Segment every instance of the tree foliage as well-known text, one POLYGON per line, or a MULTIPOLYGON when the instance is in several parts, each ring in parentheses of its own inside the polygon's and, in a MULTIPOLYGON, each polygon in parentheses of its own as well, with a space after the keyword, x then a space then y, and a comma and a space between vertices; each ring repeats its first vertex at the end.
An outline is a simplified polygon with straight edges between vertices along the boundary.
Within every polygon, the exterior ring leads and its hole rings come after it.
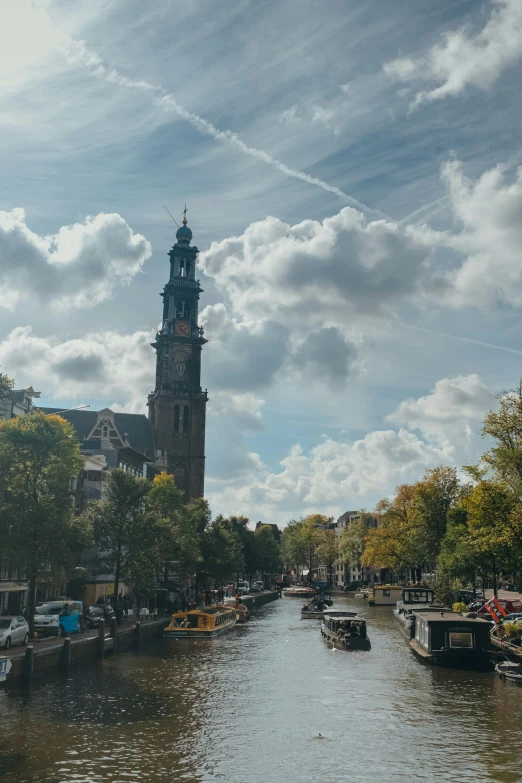
POLYGON ((51 566, 66 568, 69 553, 85 545, 88 532, 88 521, 75 516, 73 501, 73 481, 84 465, 74 431, 71 424, 58 416, 36 412, 30 415, 0 422, 0 539, 3 545, 4 557, 18 558, 22 555, 29 585, 29 621, 31 637, 34 631, 34 618, 37 583, 48 577, 51 566))

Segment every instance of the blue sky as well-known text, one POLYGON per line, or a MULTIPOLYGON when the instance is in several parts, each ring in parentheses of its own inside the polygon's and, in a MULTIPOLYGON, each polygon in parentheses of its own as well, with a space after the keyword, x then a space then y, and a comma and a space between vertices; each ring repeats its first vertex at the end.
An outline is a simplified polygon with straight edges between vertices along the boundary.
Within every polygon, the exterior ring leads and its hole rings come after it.
POLYGON ((107 406, 141 413, 155 377, 150 339, 160 318, 160 298, 175 230, 162 205, 178 216, 186 199, 195 243, 201 249, 202 319, 208 337, 203 372, 210 399, 207 440, 207 493, 215 512, 242 512, 255 519, 281 522, 312 510, 338 514, 349 508, 366 507, 439 463, 462 465, 481 454, 480 422, 499 392, 518 383, 522 355, 520 262, 522 193, 521 148, 522 4, 517 0, 367 0, 281 0, 164 0, 155 4, 129 0, 0 0, 0 366, 21 385, 33 384, 46 404, 107 406))

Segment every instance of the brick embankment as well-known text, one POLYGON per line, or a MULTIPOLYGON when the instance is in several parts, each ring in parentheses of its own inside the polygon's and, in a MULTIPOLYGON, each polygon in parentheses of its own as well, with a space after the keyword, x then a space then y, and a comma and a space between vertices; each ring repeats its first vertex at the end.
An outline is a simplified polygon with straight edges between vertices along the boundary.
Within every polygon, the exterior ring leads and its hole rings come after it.
MULTIPOLYGON (((69 646, 64 648, 64 641, 56 637, 35 641, 27 648, 13 648, 9 651, 0 650, 0 657, 11 658, 12 668, 6 680, 10 681, 21 678, 29 679, 33 676, 54 671, 67 670, 70 665, 82 661, 102 657, 108 652, 112 653, 130 649, 139 645, 140 642, 160 636, 163 629, 170 621, 170 616, 155 620, 146 620, 138 624, 132 621, 127 621, 117 628, 115 640, 111 637, 108 629, 101 640, 99 630, 93 630, 77 635, 71 635, 69 646)), ((259 607, 279 597, 277 592, 265 592, 242 597, 242 602, 250 609, 259 607)))

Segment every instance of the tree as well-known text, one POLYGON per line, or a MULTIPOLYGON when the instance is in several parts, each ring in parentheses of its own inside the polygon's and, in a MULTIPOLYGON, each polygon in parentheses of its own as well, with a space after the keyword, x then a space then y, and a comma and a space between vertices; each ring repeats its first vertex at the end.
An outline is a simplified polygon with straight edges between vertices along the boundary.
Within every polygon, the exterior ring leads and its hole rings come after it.
POLYGON ((496 481, 505 481, 518 496, 522 498, 522 380, 518 389, 503 393, 496 398, 500 401, 498 411, 490 411, 485 417, 482 434, 490 436, 494 440, 495 444, 490 450, 484 453, 478 466, 468 466, 468 471, 476 481, 490 474, 496 481))
POLYGON ((97 551, 94 561, 95 566, 104 573, 114 573, 114 600, 118 600, 120 584, 124 581, 138 580, 142 584, 148 581, 158 565, 159 555, 158 551, 157 522, 147 511, 146 499, 152 487, 151 483, 143 478, 138 478, 129 472, 119 469, 110 471, 103 499, 92 502, 84 513, 92 527, 93 533, 93 543, 97 551))
POLYGON ((441 542, 445 534, 449 511, 468 488, 462 488, 459 482, 456 468, 441 466, 434 469, 426 471, 422 480, 414 484, 415 504, 417 512, 421 516, 426 538, 427 559, 434 560, 439 554, 441 542))
POLYGON ((0 422, 0 536, 6 553, 23 553, 29 585, 29 623, 31 639, 34 634, 34 620, 37 584, 46 568, 52 564, 66 566, 68 553, 84 546, 88 532, 88 521, 74 516, 72 482, 84 465, 72 425, 58 416, 35 412, 30 415, 0 422))
POLYGON ((327 528, 326 530, 322 531, 317 548, 316 553, 318 560, 322 560, 327 566, 328 580, 332 585, 333 577, 333 567, 338 557, 338 540, 335 531, 327 528))
POLYGON ((403 485, 397 487, 395 497, 391 501, 387 499, 381 500, 376 506, 377 527, 368 530, 364 552, 361 558, 362 565, 376 569, 389 568, 402 574, 407 570, 415 570, 417 579, 423 563, 428 559, 429 553, 425 521, 418 507, 415 485, 403 485))
POLYGON ((215 584, 222 584, 230 579, 235 573, 242 572, 244 567, 244 560, 240 538, 232 523, 222 516, 218 516, 206 529, 201 539, 202 563, 201 572, 215 584))
POLYGON ((0 373, 0 402, 9 399, 12 390, 14 386, 14 381, 4 374, 0 373))
POLYGON ((369 531, 368 520, 368 515, 362 514, 360 519, 355 519, 343 530, 339 539, 338 551, 339 555, 339 561, 345 565, 349 565, 353 567, 359 566, 366 546, 366 537, 369 531))
POLYGON ((174 477, 163 472, 154 478, 147 500, 151 524, 156 530, 158 549, 158 558, 163 564, 166 580, 169 566, 175 562, 180 571, 193 574, 202 558, 201 554, 200 539, 210 520, 210 512, 206 500, 200 499, 184 504, 184 493, 176 487, 174 477))
POLYGON ((320 526, 324 527, 330 523, 332 518, 319 514, 313 514, 299 520, 292 520, 283 531, 282 538, 282 553, 284 562, 290 566, 297 566, 304 565, 308 566, 308 582, 312 581, 312 572, 316 563, 317 549, 321 541, 321 531, 320 526))
POLYGON ((271 526, 266 525, 262 525, 254 532, 255 550, 255 556, 256 568, 253 570, 259 570, 263 573, 268 574, 274 574, 281 571, 281 552, 279 543, 274 537, 271 526))

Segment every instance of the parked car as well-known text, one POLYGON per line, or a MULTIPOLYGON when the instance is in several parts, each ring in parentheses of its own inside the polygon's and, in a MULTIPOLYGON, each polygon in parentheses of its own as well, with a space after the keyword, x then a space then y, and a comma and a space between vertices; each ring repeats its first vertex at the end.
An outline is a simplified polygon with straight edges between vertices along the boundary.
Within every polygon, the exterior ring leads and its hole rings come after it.
POLYGON ((250 591, 250 584, 245 580, 239 580, 235 588, 240 595, 247 595, 250 591))
POLYGON ((503 620, 502 622, 511 622, 522 623, 522 613, 520 612, 514 612, 516 613, 511 613, 506 616, 503 620))
POLYGON ((111 617, 115 614, 113 607, 109 604, 97 604, 88 607, 84 614, 84 620, 87 627, 91 629, 98 627, 102 618, 107 622, 109 622, 111 617))
POLYGON ((21 616, 0 616, 0 648, 9 649, 11 645, 18 644, 27 645, 29 638, 29 627, 25 619, 21 616))
POLYGON ((82 601, 77 601, 65 600, 63 601, 52 601, 46 602, 37 606, 34 618, 34 623, 35 635, 39 637, 48 636, 64 636, 70 633, 79 633, 83 628, 82 601))

